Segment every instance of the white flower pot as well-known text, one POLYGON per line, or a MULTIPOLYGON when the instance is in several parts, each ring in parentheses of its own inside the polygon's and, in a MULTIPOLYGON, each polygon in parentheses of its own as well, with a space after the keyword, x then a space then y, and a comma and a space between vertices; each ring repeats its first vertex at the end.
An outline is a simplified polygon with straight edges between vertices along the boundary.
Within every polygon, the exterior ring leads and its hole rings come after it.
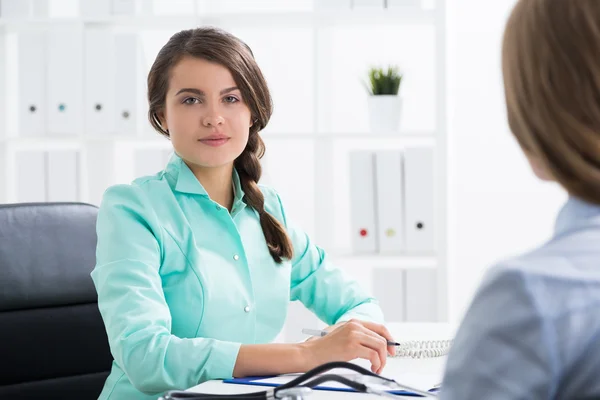
POLYGON ((402 107, 402 98, 398 95, 372 95, 368 97, 369 119, 369 123, 371 132, 376 133, 390 133, 399 132, 402 107))

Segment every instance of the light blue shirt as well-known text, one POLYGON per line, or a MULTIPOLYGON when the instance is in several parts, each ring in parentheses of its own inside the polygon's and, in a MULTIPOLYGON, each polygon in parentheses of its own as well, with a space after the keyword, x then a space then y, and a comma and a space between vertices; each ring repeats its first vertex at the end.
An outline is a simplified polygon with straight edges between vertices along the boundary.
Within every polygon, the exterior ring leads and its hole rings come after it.
POLYGON ((290 301, 298 300, 329 325, 354 318, 383 323, 382 312, 376 301, 340 269, 333 266, 325 252, 287 218, 279 195, 270 187, 260 186, 265 198, 265 209, 284 225, 293 243, 294 258, 277 265, 269 253, 256 211, 244 203, 244 195, 237 172, 232 175, 235 197, 231 213, 211 199, 189 168, 178 156, 174 155, 165 170, 153 176, 138 179, 130 185, 115 185, 106 191, 99 211, 97 225, 97 265, 91 274, 98 293, 98 305, 104 321, 114 362, 100 399, 154 399, 169 389, 186 389, 207 380, 231 377, 241 344, 269 343, 275 339, 284 325, 290 301))
POLYGON ((554 237, 542 247, 520 257, 500 264, 488 272, 462 322, 449 355, 441 395, 443 400, 549 399, 600 398, 600 207, 570 197, 557 218, 554 237))

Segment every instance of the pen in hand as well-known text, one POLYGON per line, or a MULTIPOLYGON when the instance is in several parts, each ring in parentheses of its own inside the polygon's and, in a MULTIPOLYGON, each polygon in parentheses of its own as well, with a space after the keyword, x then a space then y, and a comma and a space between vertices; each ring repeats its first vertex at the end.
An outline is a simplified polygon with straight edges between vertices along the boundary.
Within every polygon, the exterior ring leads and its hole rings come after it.
MULTIPOLYGON (((320 337, 324 336, 328 334, 328 332, 324 330, 308 329, 307 330, 306 328, 302 330, 302 333, 312 336, 316 336, 320 337)), ((400 346, 400 343, 393 341, 387 340, 387 345, 390 346, 400 346)))

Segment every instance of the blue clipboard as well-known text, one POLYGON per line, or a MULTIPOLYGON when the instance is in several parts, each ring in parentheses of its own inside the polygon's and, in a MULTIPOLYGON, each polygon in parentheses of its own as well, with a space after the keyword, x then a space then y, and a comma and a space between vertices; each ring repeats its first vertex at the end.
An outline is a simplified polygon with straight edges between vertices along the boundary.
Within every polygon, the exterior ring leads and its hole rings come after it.
MULTIPOLYGON (((277 376, 258 376, 256 377, 236 378, 228 379, 224 379, 223 383, 247 385, 262 386, 273 387, 277 387, 281 385, 278 383, 264 382, 260 381, 271 378, 275 378, 277 376)), ((350 392, 357 392, 353 389, 348 387, 339 388, 341 387, 334 387, 323 385, 319 385, 312 389, 317 390, 329 391, 350 392)), ((388 390, 387 392, 395 395, 399 395, 415 397, 422 397, 421 395, 411 392, 403 390, 388 390)), ((439 388, 429 389, 429 392, 434 393, 439 391, 439 388)))

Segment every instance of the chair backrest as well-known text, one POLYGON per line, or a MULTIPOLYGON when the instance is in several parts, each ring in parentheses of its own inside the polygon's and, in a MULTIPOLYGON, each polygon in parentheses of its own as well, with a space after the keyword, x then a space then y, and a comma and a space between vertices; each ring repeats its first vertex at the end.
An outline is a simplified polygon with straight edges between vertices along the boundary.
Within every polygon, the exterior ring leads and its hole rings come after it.
POLYGON ((90 275, 95 263, 97 207, 79 203, 33 203, 0 205, 0 361, 2 365, 0 376, 0 398, 39 399, 90 399, 98 397, 111 366, 112 359, 104 326, 97 305, 97 296, 90 275))

